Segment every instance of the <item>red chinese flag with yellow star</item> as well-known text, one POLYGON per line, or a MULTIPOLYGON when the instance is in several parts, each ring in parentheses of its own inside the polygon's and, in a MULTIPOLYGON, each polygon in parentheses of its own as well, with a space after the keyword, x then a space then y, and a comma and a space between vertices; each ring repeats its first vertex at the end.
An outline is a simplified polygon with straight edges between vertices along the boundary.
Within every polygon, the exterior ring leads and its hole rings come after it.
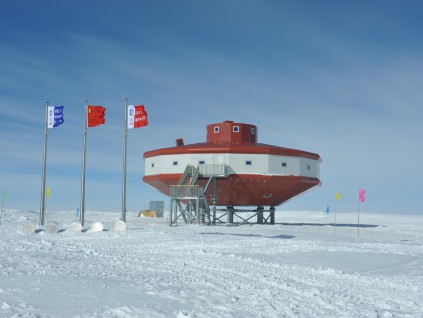
POLYGON ((107 109, 101 106, 88 106, 88 116, 87 114, 88 120, 88 124, 87 122, 88 127, 94 127, 105 123, 105 110, 107 109))

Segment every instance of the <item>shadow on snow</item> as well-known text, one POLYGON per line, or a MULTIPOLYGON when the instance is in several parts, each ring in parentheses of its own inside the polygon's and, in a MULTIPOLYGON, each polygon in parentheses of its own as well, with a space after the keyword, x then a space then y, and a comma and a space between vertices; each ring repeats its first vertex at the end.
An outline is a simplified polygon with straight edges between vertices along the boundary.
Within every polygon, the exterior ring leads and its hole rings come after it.
POLYGON ((289 235, 283 235, 269 236, 257 234, 247 234, 229 233, 213 232, 205 233, 207 232, 202 232, 197 234, 202 235, 229 235, 233 236, 252 237, 262 237, 266 238, 283 239, 291 239, 295 238, 295 236, 289 235))
POLYGON ((367 224, 352 224, 344 223, 346 224, 341 223, 337 223, 336 225, 333 223, 327 223, 329 224, 323 223, 274 223, 277 224, 287 226, 323 226, 342 227, 349 227, 358 228, 356 227, 365 228, 373 228, 378 227, 381 225, 367 224))

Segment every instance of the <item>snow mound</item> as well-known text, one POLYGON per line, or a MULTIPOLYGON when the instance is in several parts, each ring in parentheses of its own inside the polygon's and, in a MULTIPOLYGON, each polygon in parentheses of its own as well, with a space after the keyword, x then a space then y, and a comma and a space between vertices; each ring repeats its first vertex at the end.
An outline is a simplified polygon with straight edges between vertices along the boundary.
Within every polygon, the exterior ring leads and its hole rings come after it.
POLYGON ((91 224, 90 228, 90 232, 92 233, 99 232, 103 231, 103 224, 99 222, 95 222, 91 224))
POLYGON ((23 232, 27 234, 32 234, 34 233, 36 229, 36 225, 33 223, 28 223, 24 224, 23 228, 23 232))
POLYGON ((194 314, 188 313, 184 311, 180 311, 177 316, 177 318, 196 318, 196 316, 194 314))
POLYGON ((8 303, 4 302, 3 302, 0 308, 3 310, 9 310, 11 307, 8 303))
POLYGON ((82 231, 82 227, 81 223, 77 222, 72 223, 69 227, 68 230, 72 232, 80 232, 82 231))
POLYGON ((58 231, 58 224, 54 224, 54 223, 52 224, 48 224, 45 229, 45 232, 47 233, 54 234, 52 233, 57 233, 58 231))
POLYGON ((113 230, 116 231, 125 231, 126 229, 126 223, 124 221, 120 220, 119 220, 115 222, 114 222, 113 226, 113 230))

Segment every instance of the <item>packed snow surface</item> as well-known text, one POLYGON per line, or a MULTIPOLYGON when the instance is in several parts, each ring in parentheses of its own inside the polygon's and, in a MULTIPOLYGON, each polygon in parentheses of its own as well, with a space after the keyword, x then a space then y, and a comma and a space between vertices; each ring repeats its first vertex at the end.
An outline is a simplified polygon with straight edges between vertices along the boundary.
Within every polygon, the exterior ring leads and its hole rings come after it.
POLYGON ((46 226, 38 227, 39 214, 35 211, 5 210, 0 227, 0 317, 269 317, 423 317, 423 216, 361 213, 361 226, 357 229, 357 215, 353 213, 338 213, 336 227, 331 213, 327 225, 325 214, 320 212, 276 212, 276 225, 219 224, 214 226, 198 225, 180 225, 170 228, 164 218, 140 218, 129 212, 125 229, 115 230, 120 213, 100 212, 87 212, 85 225, 82 231, 68 230, 76 220, 74 211, 48 212, 46 226), (100 222, 96 225, 97 232, 89 229, 96 222, 100 222))

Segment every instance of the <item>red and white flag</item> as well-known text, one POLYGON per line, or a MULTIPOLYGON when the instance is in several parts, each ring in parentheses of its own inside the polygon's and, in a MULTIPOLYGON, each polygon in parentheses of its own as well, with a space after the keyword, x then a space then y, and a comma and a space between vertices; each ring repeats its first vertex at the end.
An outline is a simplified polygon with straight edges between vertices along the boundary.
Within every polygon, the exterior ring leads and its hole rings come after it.
POLYGON ((88 127, 94 127, 105 123, 105 110, 107 109, 101 106, 88 106, 88 112, 87 116, 88 120, 87 119, 88 123, 87 122, 88 127))
POLYGON ((128 105, 128 129, 143 127, 148 125, 148 120, 147 113, 144 108, 144 105, 136 105, 138 106, 132 105, 128 105))

